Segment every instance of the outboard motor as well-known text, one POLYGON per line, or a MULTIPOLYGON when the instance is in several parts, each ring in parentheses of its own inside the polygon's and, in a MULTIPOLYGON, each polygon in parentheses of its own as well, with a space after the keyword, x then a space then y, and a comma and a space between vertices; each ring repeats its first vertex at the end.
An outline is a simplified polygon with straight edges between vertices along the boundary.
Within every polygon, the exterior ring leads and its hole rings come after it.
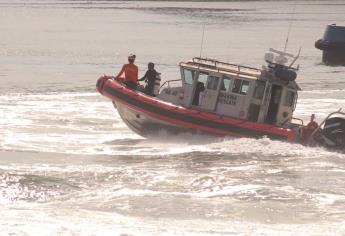
POLYGON ((322 130, 321 135, 325 137, 324 141, 327 146, 338 148, 345 148, 345 119, 340 117, 335 117, 327 119, 322 130))

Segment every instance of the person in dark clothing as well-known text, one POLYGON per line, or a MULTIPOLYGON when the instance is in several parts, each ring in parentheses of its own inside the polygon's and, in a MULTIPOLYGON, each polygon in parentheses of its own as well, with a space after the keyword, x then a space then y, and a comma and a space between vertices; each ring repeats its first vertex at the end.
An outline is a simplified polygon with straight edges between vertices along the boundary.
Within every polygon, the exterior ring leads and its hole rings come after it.
POLYGON ((192 102, 193 105, 197 105, 197 106, 201 104, 199 104, 200 98, 200 93, 204 91, 205 90, 204 83, 200 82, 198 82, 196 88, 193 100, 193 104, 192 102))
POLYGON ((140 81, 144 81, 144 79, 146 83, 145 90, 144 92, 148 95, 153 96, 154 96, 153 92, 156 78, 157 74, 159 74, 154 68, 154 63, 150 62, 149 64, 148 62, 148 69, 144 76, 138 80, 140 81))

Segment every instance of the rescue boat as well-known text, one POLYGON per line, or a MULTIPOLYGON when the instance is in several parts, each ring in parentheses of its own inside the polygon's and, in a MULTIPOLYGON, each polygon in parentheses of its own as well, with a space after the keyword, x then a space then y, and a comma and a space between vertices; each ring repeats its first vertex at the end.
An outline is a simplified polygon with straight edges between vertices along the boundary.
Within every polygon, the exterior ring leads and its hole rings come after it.
POLYGON ((307 144, 314 143, 329 147, 345 148, 345 119, 340 117, 330 117, 337 114, 344 115, 340 110, 329 115, 315 130, 307 131, 308 127, 303 124, 303 120, 292 117, 295 109, 300 88, 296 82, 298 67, 293 67, 299 55, 295 56, 291 54, 270 48, 270 52, 265 54, 265 60, 267 64, 260 69, 223 62, 207 58, 196 57, 189 61, 179 63, 182 78, 174 80, 166 81, 160 86, 158 77, 154 96, 149 96, 140 90, 133 90, 127 87, 120 81, 111 76, 104 75, 98 79, 96 87, 101 94, 111 99, 120 116, 130 129, 143 137, 157 136, 161 131, 169 134, 190 133, 224 136, 258 138, 263 137, 307 144))

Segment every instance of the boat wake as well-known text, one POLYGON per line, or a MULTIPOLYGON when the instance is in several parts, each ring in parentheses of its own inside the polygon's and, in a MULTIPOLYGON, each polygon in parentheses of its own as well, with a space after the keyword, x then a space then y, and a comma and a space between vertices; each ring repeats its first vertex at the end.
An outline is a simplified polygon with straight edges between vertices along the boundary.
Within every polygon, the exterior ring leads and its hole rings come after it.
MULTIPOLYGON (((239 138, 241 139, 224 138, 186 133, 172 136, 163 131, 159 132, 154 138, 144 139, 127 128, 108 101, 95 93, 48 93, 46 94, 10 94, 0 96, 0 124, 4 127, 0 132, 0 151, 25 151, 43 153, 56 153, 80 155, 140 156, 174 156, 178 155, 185 156, 191 153, 206 153, 214 155, 227 155, 232 156, 236 155, 271 156, 301 156, 306 157, 316 155, 330 155, 327 150, 320 148, 310 148, 295 144, 271 140, 267 138, 255 139, 239 138)), ((335 91, 305 91, 301 96, 300 103, 297 110, 298 116, 305 117, 315 108, 318 114, 327 114, 329 110, 329 103, 338 103, 343 106, 341 92, 335 91), (318 107, 310 106, 310 97, 318 101, 318 107), (330 92, 334 95, 340 93, 338 97, 329 101, 327 96, 330 92), (320 99, 320 92, 323 98, 320 99)))

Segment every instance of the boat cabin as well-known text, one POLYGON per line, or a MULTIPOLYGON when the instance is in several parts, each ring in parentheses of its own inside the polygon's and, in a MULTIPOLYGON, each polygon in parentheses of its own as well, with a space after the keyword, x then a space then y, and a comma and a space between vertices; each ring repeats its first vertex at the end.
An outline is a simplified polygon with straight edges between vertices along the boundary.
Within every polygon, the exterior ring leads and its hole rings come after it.
POLYGON ((190 108, 197 110, 211 112, 216 114, 230 116, 239 119, 248 120, 254 122, 266 123, 281 126, 291 121, 297 100, 297 92, 300 88, 295 81, 297 69, 290 66, 286 66, 287 61, 287 57, 293 57, 293 55, 272 49, 270 53, 266 54, 265 58, 267 65, 260 70, 255 68, 226 63, 211 59, 197 57, 187 62, 181 62, 180 67, 182 83, 182 87, 170 87, 164 88, 158 97, 164 100, 190 108), (274 57, 273 53, 278 53, 278 56, 274 57))

